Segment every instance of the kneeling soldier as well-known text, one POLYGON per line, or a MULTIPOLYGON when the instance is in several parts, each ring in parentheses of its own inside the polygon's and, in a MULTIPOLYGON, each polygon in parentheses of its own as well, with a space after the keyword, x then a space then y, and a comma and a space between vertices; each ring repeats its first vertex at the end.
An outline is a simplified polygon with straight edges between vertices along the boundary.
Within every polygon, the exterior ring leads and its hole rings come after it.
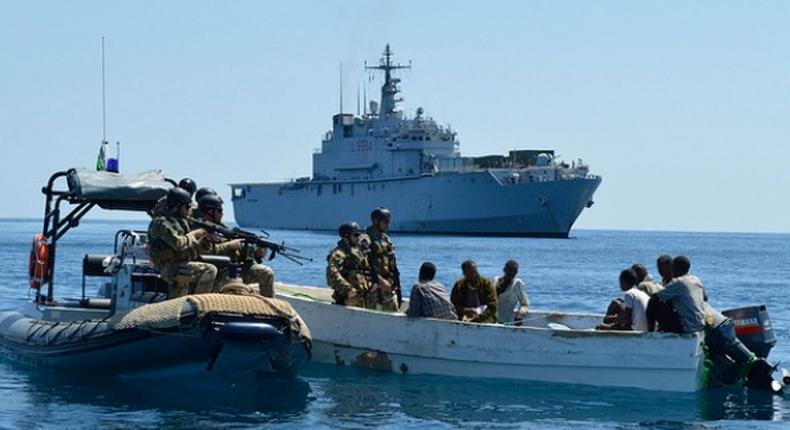
MULTIPOLYGON (((243 282, 247 284, 257 283, 261 296, 274 298, 274 271, 266 265, 255 263, 256 259, 262 259, 265 255, 265 248, 245 246, 244 242, 240 239, 229 240, 209 233, 201 254, 228 255, 234 263, 241 263, 241 277, 243 282)), ((217 194, 207 194, 198 201, 198 214, 202 220, 222 225, 223 205, 222 199, 217 194)), ((218 278, 216 292, 227 281, 228 273, 222 273, 218 278)))
POLYGON ((356 222, 348 222, 341 225, 338 231, 340 238, 337 245, 327 257, 327 270, 326 275, 328 285, 334 290, 333 297, 336 304, 358 307, 375 307, 375 301, 369 300, 369 285, 368 276, 370 268, 366 257, 358 247, 361 233, 356 222))
POLYGON ((149 251, 151 261, 160 272, 161 276, 170 286, 168 298, 173 298, 189 294, 190 288, 194 286, 194 293, 208 293, 212 291, 217 272, 216 267, 210 264, 194 261, 198 259, 202 240, 208 234, 202 229, 191 229, 187 217, 190 209, 191 197, 189 192, 179 187, 174 187, 167 193, 165 210, 151 221, 148 229, 149 251))

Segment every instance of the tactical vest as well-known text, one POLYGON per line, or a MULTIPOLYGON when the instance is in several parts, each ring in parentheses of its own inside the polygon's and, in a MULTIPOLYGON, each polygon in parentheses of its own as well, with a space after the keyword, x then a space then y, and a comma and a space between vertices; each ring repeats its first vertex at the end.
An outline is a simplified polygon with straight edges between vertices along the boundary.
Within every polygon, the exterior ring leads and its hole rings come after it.
MULTIPOLYGON (((162 265, 185 262, 195 259, 198 255, 195 251, 179 252, 172 248, 156 234, 152 234, 149 226, 149 253, 152 263, 158 267, 162 265)), ((166 215, 167 216, 157 217, 153 222, 164 222, 175 229, 179 235, 186 235, 190 230, 187 219, 166 215)))

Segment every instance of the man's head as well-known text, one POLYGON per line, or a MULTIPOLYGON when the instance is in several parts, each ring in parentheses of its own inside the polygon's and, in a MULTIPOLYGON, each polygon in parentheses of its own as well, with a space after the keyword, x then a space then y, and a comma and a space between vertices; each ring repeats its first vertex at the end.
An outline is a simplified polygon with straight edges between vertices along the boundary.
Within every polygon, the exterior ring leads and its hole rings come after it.
POLYGON ((391 212, 386 208, 382 207, 378 207, 371 212, 371 220, 373 227, 377 230, 381 232, 386 232, 389 230, 391 219, 391 212))
POLYGON ((169 208, 176 211, 180 215, 185 217, 188 213, 189 207, 191 203, 191 196, 187 191, 179 187, 173 187, 168 192, 166 199, 166 203, 169 208))
POLYGON ((178 187, 179 187, 185 190, 190 194, 190 198, 195 193, 197 188, 196 184, 191 178, 185 177, 179 181, 178 187))
POLYGON ((686 275, 689 272, 691 265, 689 258, 683 255, 675 257, 672 261, 672 272, 674 277, 678 277, 686 275))
POLYGON ((431 281, 434 279, 436 272, 436 268, 434 264, 430 262, 424 262, 421 266, 419 272, 419 278, 420 282, 424 282, 431 281))
POLYGON ((641 283, 647 277, 648 273, 648 272, 645 266, 640 263, 636 263, 630 268, 633 269, 637 276, 637 284, 641 283))
POLYGON ((514 260, 508 260, 505 264, 503 270, 505 276, 509 278, 513 278, 517 275, 519 268, 519 267, 518 263, 514 260))
POLYGON ((342 240, 350 246, 355 246, 358 244, 361 234, 359 226, 356 222, 347 222, 342 224, 341 224, 338 230, 338 233, 342 240))
POLYGON ((461 266, 464 278, 468 280, 472 281, 476 280, 479 276, 478 269, 476 263, 472 260, 468 260, 463 262, 461 266))
POLYGON ((619 281, 621 290, 626 291, 637 285, 637 275, 636 271, 631 268, 629 268, 622 271, 619 277, 619 281))
POLYGON ((223 201, 220 196, 213 194, 209 194, 202 197, 198 202, 198 207, 203 214, 207 217, 209 221, 216 223, 221 223, 223 212, 223 201))
POLYGON ((202 187, 195 192, 195 201, 199 202, 204 196, 212 194, 215 195, 217 194, 215 190, 213 188, 209 187, 202 187))
POLYGON ((658 257, 657 262, 657 269, 663 280, 664 279, 672 279, 672 256, 665 254, 658 257))

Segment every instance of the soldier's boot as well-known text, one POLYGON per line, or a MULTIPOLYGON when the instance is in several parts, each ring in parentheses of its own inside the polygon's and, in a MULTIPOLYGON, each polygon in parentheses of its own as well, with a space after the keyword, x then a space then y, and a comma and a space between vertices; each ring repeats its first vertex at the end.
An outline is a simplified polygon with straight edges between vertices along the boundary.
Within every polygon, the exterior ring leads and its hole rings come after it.
POLYGON ((274 270, 267 266, 262 264, 253 264, 243 275, 244 283, 251 284, 257 283, 260 295, 271 298, 275 298, 274 283, 274 270))

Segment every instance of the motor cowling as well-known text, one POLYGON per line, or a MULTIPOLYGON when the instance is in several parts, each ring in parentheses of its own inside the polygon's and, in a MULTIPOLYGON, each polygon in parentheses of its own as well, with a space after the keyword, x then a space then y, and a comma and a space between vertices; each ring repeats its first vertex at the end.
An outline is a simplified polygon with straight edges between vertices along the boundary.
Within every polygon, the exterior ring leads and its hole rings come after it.
POLYGON ((777 342, 773 328, 765 305, 760 305, 756 306, 749 306, 727 310, 721 313, 734 321, 736 336, 744 345, 758 357, 763 358, 767 358, 772 348, 777 342))

